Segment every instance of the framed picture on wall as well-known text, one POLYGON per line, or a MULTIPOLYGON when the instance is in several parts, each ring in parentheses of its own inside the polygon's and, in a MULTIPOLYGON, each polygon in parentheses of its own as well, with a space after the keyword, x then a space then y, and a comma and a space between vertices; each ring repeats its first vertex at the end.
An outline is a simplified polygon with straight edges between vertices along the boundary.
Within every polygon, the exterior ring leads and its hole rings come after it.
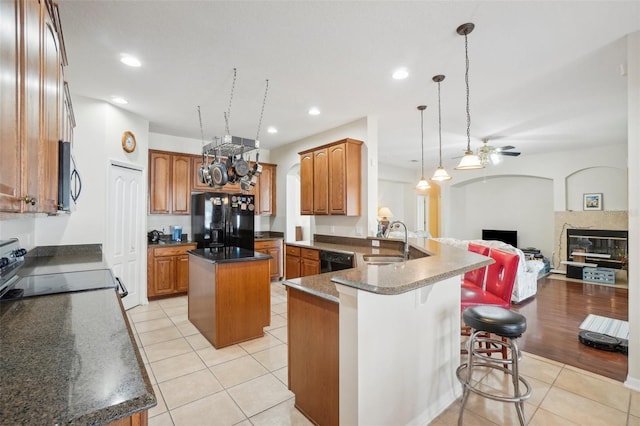
POLYGON ((602 210, 603 206, 602 193, 585 193, 583 196, 583 210, 602 210))

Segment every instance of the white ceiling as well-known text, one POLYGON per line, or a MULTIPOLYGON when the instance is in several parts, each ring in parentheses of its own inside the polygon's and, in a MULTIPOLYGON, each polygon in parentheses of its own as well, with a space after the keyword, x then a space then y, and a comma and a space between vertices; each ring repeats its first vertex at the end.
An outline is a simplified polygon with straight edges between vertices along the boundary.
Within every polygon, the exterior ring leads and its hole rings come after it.
POLYGON ((420 170, 420 150, 420 116, 416 106, 425 103, 425 175, 438 164, 437 86, 431 78, 438 73, 447 76, 441 84, 442 104, 443 160, 446 168, 454 167, 466 144, 464 38, 455 32, 460 23, 473 22, 477 28, 469 35, 471 123, 471 149, 476 149, 483 138, 497 139, 491 145, 513 145, 524 155, 504 159, 511 162, 547 150, 568 150, 591 145, 626 143, 627 136, 626 55, 625 34, 640 30, 640 1, 367 1, 257 1, 97 1, 61 0, 59 5, 69 64, 64 74, 72 93, 108 101, 116 95, 130 100, 123 108, 148 119, 151 132, 201 139, 196 106, 200 105, 206 141, 224 134, 224 113, 228 106, 234 67, 238 73, 230 120, 231 134, 255 139, 266 78, 270 83, 260 137, 262 148, 271 149, 366 116, 377 117, 379 129, 379 162, 420 170), (122 53, 135 54, 142 62, 142 68, 128 68, 118 61, 122 53), (391 72, 400 65, 409 68, 410 76, 404 81, 391 80, 391 72), (319 107, 323 114, 313 117, 306 113, 311 105, 319 107), (267 134, 266 127, 277 126, 279 134, 267 134))

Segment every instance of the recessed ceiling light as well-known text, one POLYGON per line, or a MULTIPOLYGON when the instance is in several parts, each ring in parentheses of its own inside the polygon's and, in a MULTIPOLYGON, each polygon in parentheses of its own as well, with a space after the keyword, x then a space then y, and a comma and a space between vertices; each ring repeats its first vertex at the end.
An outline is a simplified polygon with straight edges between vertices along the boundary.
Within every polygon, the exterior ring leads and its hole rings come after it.
POLYGON ((122 63, 132 67, 139 67, 141 66, 141 62, 136 58, 130 55, 123 54, 120 59, 122 63))
POLYGON ((121 97, 119 97, 113 96, 115 97, 111 97, 112 102, 114 103, 123 105, 128 104, 128 101, 125 99, 121 97))
POLYGON ((397 80, 400 80, 405 79, 408 77, 409 73, 407 69, 403 67, 397 69, 393 72, 392 77, 397 80))
POLYGON ((320 114, 320 110, 316 107, 312 107, 308 110, 308 114, 313 116, 318 115, 320 114))
POLYGON ((267 132, 271 134, 275 134, 278 133, 277 127, 276 129, 274 126, 270 126, 269 128, 268 126, 267 132))

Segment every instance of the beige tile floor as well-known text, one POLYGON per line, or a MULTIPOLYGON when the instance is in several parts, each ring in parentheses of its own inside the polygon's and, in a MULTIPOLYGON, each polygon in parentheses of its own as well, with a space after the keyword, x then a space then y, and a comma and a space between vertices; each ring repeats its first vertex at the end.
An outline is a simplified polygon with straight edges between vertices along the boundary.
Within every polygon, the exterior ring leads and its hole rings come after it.
MULTIPOLYGON (((155 301, 128 311, 138 344, 159 404, 149 411, 149 426, 180 425, 307 425, 312 424, 294 408, 294 396, 287 388, 287 341, 286 294, 283 286, 275 281, 272 285, 271 326, 265 329, 265 336, 248 342, 216 350, 187 319, 187 297, 179 297, 155 301)), ((640 426, 640 393, 631 391, 616 381, 530 354, 524 354, 520 370, 533 387, 532 397, 525 403, 525 414, 530 425, 617 425, 640 426)), ((464 425, 517 425, 517 416, 513 405, 493 401, 471 394, 465 410, 464 425)), ((459 402, 457 401, 430 424, 439 426, 457 424, 459 402)), ((501 372, 491 372, 482 377, 482 385, 494 389, 504 389, 509 383, 501 372)))

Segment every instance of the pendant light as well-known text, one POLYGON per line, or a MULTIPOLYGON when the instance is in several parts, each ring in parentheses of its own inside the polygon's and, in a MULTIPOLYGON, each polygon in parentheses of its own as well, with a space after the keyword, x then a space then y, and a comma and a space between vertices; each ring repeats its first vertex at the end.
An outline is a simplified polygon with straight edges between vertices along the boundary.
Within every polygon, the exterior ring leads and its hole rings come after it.
POLYGON ((430 188, 428 181, 424 178, 424 134, 423 117, 423 113, 426 108, 426 105, 421 105, 416 108, 420 111, 421 117, 421 143, 422 153, 421 157, 422 163, 421 173, 421 178, 416 186, 416 189, 422 191, 426 190, 430 188))
POLYGON ((441 111, 440 88, 440 83, 445 79, 445 75, 437 75, 432 78, 434 82, 438 83, 438 113, 439 135, 439 165, 434 174, 431 180, 436 181, 447 181, 451 179, 451 175, 450 177, 442 165, 442 149, 441 126, 441 111))
POLYGON ((466 68, 465 73, 466 95, 466 105, 467 127, 467 148, 464 155, 459 164, 455 169, 458 170, 471 170, 483 168, 483 166, 478 156, 474 154, 470 147, 470 118, 469 95, 469 67, 468 48, 467 35, 472 32, 475 27, 473 23, 466 23, 461 25, 457 29, 457 33, 460 35, 464 35, 465 39, 465 60, 466 68))

